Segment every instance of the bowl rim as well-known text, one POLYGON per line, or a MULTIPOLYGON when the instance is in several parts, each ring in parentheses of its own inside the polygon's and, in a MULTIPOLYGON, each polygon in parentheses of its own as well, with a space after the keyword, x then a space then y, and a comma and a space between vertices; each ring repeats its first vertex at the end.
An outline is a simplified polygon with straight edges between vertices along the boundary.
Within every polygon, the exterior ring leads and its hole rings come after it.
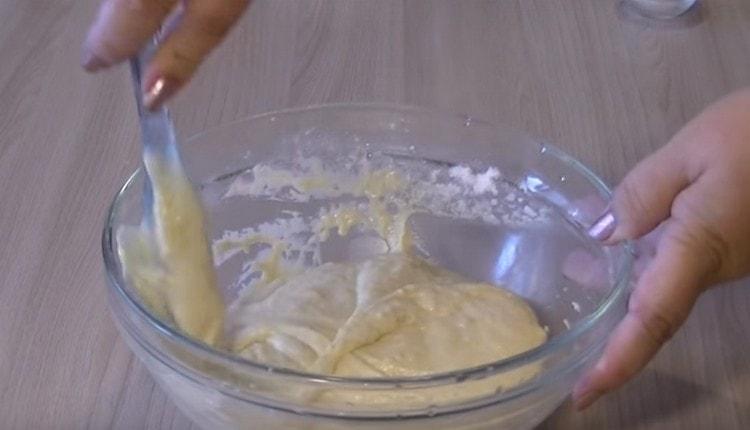
MULTIPOLYGON (((114 196, 107 210, 102 235, 102 251, 108 284, 135 314, 149 326, 184 347, 251 372, 263 372, 307 382, 342 388, 379 389, 423 388, 480 379, 511 370, 547 356, 573 342, 592 329, 596 324, 619 300, 627 292, 634 258, 632 243, 627 242, 615 246, 623 250, 614 278, 614 287, 593 312, 583 317, 564 332, 553 337, 536 347, 519 354, 486 364, 452 371, 419 376, 392 378, 354 378, 317 374, 263 364, 212 347, 187 335, 158 318, 141 303, 125 286, 114 245, 114 224, 121 198, 143 172, 141 166, 132 173, 114 196)), ((613 191, 591 169, 555 146, 540 141, 513 127, 474 118, 464 114, 431 108, 389 103, 346 103, 319 104, 265 112, 234 120, 206 129, 184 140, 188 142, 220 129, 238 124, 286 115, 325 110, 356 109, 364 111, 417 114, 442 117, 463 122, 470 117, 472 124, 499 130, 510 131, 526 137, 541 145, 544 151, 558 159, 576 171, 592 184, 602 197, 610 199, 613 191)), ((518 390, 529 391, 529 385, 524 383, 502 393, 513 398, 518 390)), ((530 380, 535 388, 545 382, 544 378, 555 375, 542 375, 530 380)))

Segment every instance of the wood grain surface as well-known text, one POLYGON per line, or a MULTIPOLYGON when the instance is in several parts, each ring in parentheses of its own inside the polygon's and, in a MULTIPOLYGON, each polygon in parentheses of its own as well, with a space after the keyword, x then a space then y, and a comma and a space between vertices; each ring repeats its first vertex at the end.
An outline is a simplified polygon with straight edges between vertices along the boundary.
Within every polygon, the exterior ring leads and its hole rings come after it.
MULTIPOLYGON (((182 133, 270 109, 338 101, 386 101, 441 108, 515 126, 560 146, 593 167, 611 183, 616 183, 637 161, 667 141, 672 133, 710 102, 738 87, 750 85, 750 2, 743 0, 706 0, 686 18, 660 25, 621 12, 615 0, 393 1, 333 1, 275 0, 255 2, 228 44, 202 70, 184 97, 204 96, 205 105, 183 108, 178 117, 182 133), (237 61, 220 61, 226 53, 237 61), (233 77, 219 83, 219 75, 233 77)), ((99 241, 106 207, 121 182, 138 164, 138 128, 125 67, 91 77, 78 67, 79 47, 97 5, 97 0, 0 0, 0 421, 1 429, 184 429, 192 426, 165 396, 119 338, 108 313, 99 241)), ((566 403, 541 426, 546 429, 750 429, 750 283, 746 281, 705 293, 685 326, 640 376, 581 415, 566 403)))

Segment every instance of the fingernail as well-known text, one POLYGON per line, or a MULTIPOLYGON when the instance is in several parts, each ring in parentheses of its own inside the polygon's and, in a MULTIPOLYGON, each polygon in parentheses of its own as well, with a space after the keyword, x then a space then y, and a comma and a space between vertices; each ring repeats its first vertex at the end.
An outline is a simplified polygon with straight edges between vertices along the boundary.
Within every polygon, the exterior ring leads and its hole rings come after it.
POLYGON ((108 65, 108 63, 88 50, 86 50, 82 53, 81 64, 84 69, 89 72, 94 72, 103 68, 108 65))
POLYGON ((596 390, 592 390, 583 394, 575 399, 574 402, 576 410, 581 411, 587 408, 597 400, 601 397, 602 393, 596 390))
POLYGON ((614 216, 611 211, 608 211, 597 219, 587 231, 588 235, 592 238, 599 241, 605 241, 611 237, 615 230, 617 224, 614 216))
POLYGON ((150 110, 154 110, 160 106, 170 97, 175 93, 178 87, 178 84, 176 80, 162 76, 155 79, 147 88, 143 96, 143 102, 145 107, 150 110))

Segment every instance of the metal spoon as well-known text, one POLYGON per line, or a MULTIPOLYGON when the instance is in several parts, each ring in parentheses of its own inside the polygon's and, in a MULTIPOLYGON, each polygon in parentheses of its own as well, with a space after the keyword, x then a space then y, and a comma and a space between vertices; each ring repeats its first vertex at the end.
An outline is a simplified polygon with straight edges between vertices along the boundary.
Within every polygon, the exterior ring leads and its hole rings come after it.
POLYGON ((142 82, 142 67, 147 64, 156 48, 156 41, 152 40, 138 55, 130 60, 131 74, 132 81, 140 123, 143 148, 143 161, 146 177, 144 184, 143 201, 143 212, 144 220, 150 228, 154 226, 154 215, 153 176, 154 163, 159 163, 164 166, 171 167, 169 174, 185 175, 179 155, 173 125, 166 107, 162 106, 154 110, 147 109, 143 103, 142 82))

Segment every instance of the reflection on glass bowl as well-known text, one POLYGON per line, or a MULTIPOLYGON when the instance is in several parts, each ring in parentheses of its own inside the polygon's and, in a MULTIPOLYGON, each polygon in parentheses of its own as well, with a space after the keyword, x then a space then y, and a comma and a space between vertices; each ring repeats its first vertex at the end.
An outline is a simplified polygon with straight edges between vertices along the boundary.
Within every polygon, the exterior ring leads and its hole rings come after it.
MULTIPOLYGON (((143 173, 136 171, 117 194, 108 214, 103 236, 103 254, 108 277, 110 306, 123 338, 181 410, 203 428, 378 428, 429 429, 533 428, 561 403, 582 371, 597 357, 609 332, 624 313, 632 258, 628 245, 604 249, 582 234, 582 226, 592 223, 609 199, 609 190, 589 169, 554 147, 540 143, 516 131, 460 116, 406 107, 375 105, 330 105, 270 113, 234 122, 192 137, 182 146, 183 158, 207 206, 214 241, 226 231, 257 225, 285 208, 285 203, 269 199, 223 199, 234 180, 260 163, 290 158, 314 149, 325 158, 360 151, 369 159, 389 159, 411 172, 428 167, 470 166, 481 172, 491 167, 500 173, 494 180, 503 188, 493 205, 498 224, 456 217, 424 209, 408 219, 419 252, 434 263, 475 279, 503 285, 528 301, 549 333, 548 342, 521 354, 486 365, 441 374, 403 378, 347 378, 316 375, 249 361, 192 340, 145 308, 131 286, 123 280, 114 233, 119 226, 139 223, 143 173), (499 386, 478 396, 434 403, 435 392, 472 392, 471 388, 526 369, 534 376, 510 387, 499 386), (329 404, 312 403, 304 393, 322 391, 337 399, 369 398, 373 393, 396 400, 385 406, 343 401, 329 404)), ((383 252, 382 242, 363 240, 354 235, 351 240, 337 240, 321 249, 321 261, 337 261, 352 257, 355 247, 360 255, 383 252)), ((243 268, 241 264, 223 264, 216 268, 225 297, 233 298, 243 268)))

